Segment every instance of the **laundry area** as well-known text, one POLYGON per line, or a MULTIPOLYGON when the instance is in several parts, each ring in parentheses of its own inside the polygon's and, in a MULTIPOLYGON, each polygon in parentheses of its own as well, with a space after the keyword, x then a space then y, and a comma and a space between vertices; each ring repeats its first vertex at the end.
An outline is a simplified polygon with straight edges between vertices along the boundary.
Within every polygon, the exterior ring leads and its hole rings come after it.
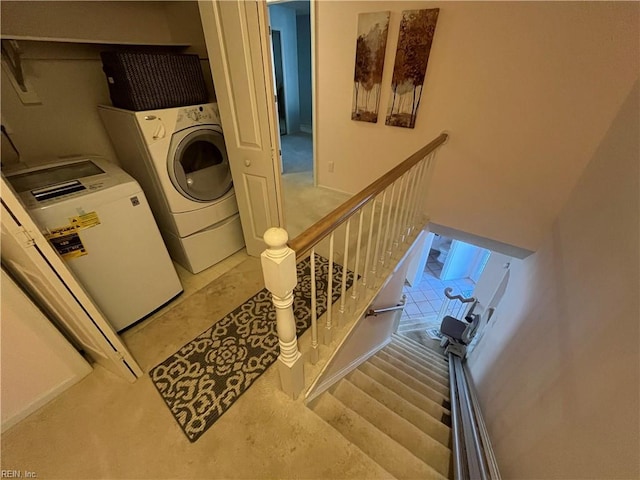
MULTIPOLYGON (((121 334, 139 326, 152 315, 181 297, 188 286, 203 286, 218 273, 216 267, 244 249, 245 241, 197 1, 107 2, 2 2, 2 255, 3 289, 6 277, 24 291, 40 310, 45 311, 75 348, 131 381, 143 374, 121 340, 121 334)), ((23 417, 51 392, 34 392, 34 399, 8 419, 3 416, 3 430, 23 417)), ((82 377, 60 381, 67 388, 82 377)), ((3 374, 12 367, 3 359, 3 374)))

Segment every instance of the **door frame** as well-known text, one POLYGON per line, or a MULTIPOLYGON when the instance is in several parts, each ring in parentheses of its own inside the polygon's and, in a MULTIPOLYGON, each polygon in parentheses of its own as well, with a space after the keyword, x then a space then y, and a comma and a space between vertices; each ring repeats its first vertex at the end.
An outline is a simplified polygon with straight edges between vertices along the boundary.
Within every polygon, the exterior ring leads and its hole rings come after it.
MULTIPOLYGON (((317 6, 318 0, 309 0, 310 8, 310 39, 311 61, 311 83, 312 133, 312 162, 313 166, 312 170, 313 182, 314 187, 318 187, 317 148, 318 125, 317 116, 317 78, 316 74, 317 70, 317 43, 316 38, 317 34, 316 30, 317 6)), ((267 7, 273 5, 285 5, 296 0, 271 0, 267 2, 267 7)), ((282 174, 282 170, 279 172, 282 174)))
POLYGON ((317 6, 318 0, 310 0, 310 24, 311 70, 311 86, 312 108, 312 143, 313 183, 314 187, 318 187, 317 145, 318 141, 317 94, 317 34, 316 30, 317 6))

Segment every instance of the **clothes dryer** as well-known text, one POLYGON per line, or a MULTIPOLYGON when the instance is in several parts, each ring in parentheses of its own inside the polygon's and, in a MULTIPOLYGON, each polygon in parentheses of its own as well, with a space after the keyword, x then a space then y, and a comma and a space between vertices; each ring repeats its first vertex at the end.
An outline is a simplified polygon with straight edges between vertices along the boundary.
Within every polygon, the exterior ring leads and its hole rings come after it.
POLYGON ((138 112, 106 106, 99 106, 99 112, 123 168, 141 183, 148 198, 166 244, 173 259, 193 273, 198 273, 244 247, 244 242, 226 149, 216 103, 200 105, 138 112))

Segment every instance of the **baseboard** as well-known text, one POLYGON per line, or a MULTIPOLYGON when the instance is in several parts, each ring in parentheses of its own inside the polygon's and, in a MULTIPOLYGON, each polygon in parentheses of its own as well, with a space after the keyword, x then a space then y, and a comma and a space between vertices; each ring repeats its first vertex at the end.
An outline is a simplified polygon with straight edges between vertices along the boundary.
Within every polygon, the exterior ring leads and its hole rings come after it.
POLYGON ((309 134, 312 134, 313 132, 312 125, 308 124, 300 124, 299 128, 301 132, 309 134))
POLYGON ((344 191, 336 188, 330 187, 323 185, 318 184, 318 185, 315 186, 318 188, 320 188, 335 192, 342 194, 347 195, 350 197, 354 195, 354 193, 344 191))
POLYGON ((1 432, 3 433, 45 405, 53 400, 69 388, 80 381, 92 371, 90 369, 86 375, 75 375, 45 393, 23 409, 7 419, 2 418, 1 432))
POLYGON ((392 339, 388 338, 383 342, 356 359, 327 379, 321 384, 316 386, 313 392, 309 394, 305 401, 309 403, 323 393, 353 370, 366 361, 380 350, 389 344, 392 339))

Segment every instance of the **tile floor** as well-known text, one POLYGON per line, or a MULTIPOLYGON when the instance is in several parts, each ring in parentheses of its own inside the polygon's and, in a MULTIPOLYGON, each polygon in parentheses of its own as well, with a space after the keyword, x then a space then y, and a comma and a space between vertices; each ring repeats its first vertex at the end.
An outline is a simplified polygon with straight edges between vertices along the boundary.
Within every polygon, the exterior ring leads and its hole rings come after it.
MULTIPOLYGON (((442 270, 442 264, 436 261, 437 253, 434 256, 433 249, 429 256, 422 280, 416 285, 404 285, 403 292, 407 297, 404 311, 401 318, 401 322, 416 320, 428 317, 433 317, 439 313, 445 299, 444 291, 448 286, 454 289, 453 294, 461 294, 466 297, 471 296, 475 287, 475 283, 470 278, 455 280, 441 281, 434 273, 442 270)), ((458 306, 460 302, 451 302, 449 313, 458 306)))

